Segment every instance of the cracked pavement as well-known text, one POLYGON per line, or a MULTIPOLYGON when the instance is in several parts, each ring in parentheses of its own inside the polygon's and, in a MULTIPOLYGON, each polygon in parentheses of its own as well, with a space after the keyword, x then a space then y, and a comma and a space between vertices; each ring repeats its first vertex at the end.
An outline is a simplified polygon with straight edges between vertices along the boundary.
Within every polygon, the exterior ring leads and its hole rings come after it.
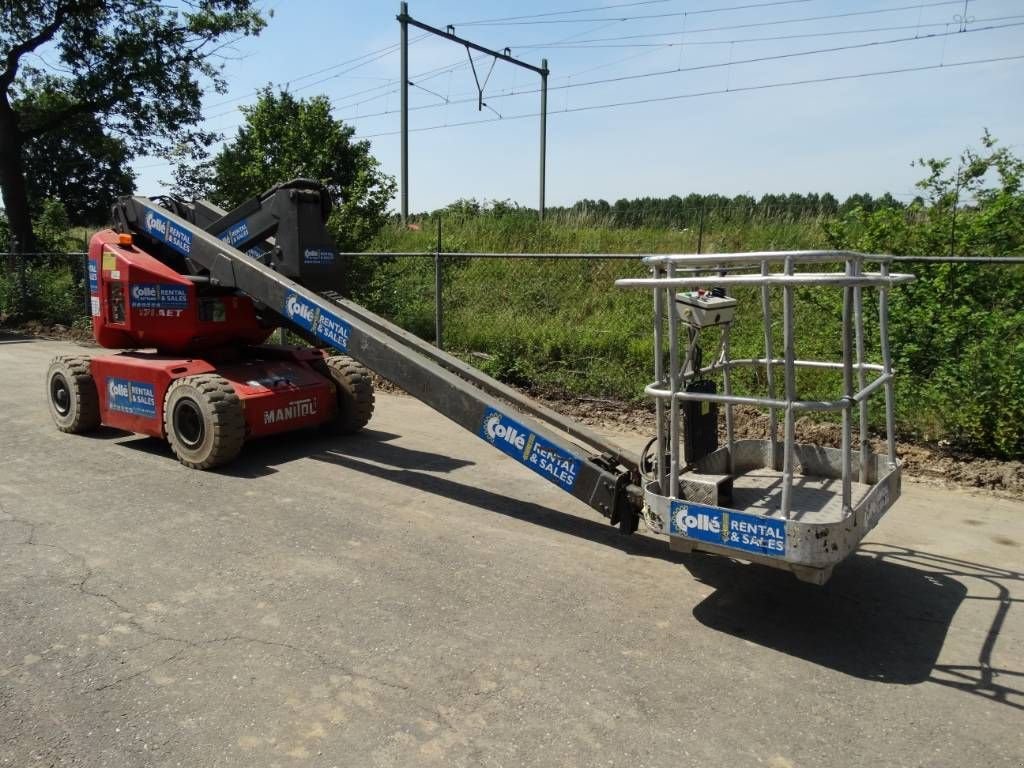
POLYGON ((51 356, 76 349, 70 344, 0 336, 0 766, 521 766, 1021 766, 1024 701, 1024 503, 906 484, 904 498, 824 589, 801 584, 786 574, 711 557, 671 555, 663 543, 645 535, 623 538, 592 512, 411 398, 383 394, 367 433, 351 438, 297 435, 250 444, 237 463, 219 473, 194 472, 179 465, 161 441, 104 430, 93 436, 62 435, 53 427, 45 408, 43 376, 51 356))

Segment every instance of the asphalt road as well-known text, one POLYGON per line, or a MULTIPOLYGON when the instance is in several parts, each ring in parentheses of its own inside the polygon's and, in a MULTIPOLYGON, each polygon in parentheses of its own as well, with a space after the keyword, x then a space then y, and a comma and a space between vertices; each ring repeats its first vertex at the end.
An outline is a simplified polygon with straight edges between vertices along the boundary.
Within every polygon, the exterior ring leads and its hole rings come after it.
POLYGON ((52 426, 44 404, 43 374, 50 358, 70 345, 0 337, 0 765, 7 766, 479 766, 975 766, 1019 768, 1024 764, 1024 503, 905 484, 905 496, 824 589, 802 584, 786 574, 713 557, 671 555, 663 542, 641 535, 625 539, 588 509, 411 398, 381 395, 371 429, 355 438, 292 437, 252 444, 226 472, 204 473, 184 469, 158 440, 105 431, 91 437, 63 435, 52 426))

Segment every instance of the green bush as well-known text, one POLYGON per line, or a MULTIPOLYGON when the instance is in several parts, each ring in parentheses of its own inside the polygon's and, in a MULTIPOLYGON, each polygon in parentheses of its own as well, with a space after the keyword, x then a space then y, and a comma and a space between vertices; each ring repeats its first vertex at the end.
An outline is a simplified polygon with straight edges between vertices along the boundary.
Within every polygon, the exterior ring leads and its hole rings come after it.
MULTIPOLYGON (((913 264, 918 281, 892 293, 892 349, 900 379, 898 403, 901 428, 927 440, 943 439, 978 453, 1008 457, 1024 455, 1024 265, 1009 264, 988 266, 961 264, 913 264)), ((949 159, 917 161, 930 173, 917 185, 924 191, 927 203, 913 205, 905 210, 853 211, 828 227, 829 242, 835 247, 905 255, 1018 256, 1024 254, 1024 162, 986 134, 979 149, 966 149, 955 169, 949 159)))

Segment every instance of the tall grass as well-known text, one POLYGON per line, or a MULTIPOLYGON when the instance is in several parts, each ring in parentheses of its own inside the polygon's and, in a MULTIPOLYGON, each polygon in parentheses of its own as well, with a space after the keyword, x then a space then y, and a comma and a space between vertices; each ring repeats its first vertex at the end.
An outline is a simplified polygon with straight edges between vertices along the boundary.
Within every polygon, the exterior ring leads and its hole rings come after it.
MULTIPOLYGON (((640 259, 614 260, 447 257, 444 267, 444 344, 507 382, 546 391, 639 399, 651 375, 653 356, 651 297, 647 292, 615 288, 614 281, 623 277, 641 277, 648 274, 640 259)), ((826 244, 822 220, 744 222, 706 220, 703 234, 692 229, 616 228, 591 216, 562 214, 540 224, 535 217, 515 213, 502 216, 444 217, 441 221, 442 250, 449 253, 683 253, 696 251, 700 239, 703 252, 740 250, 820 247, 826 244)), ((434 338, 433 262, 429 259, 405 257, 387 261, 357 297, 418 335, 434 338)), ((430 252, 437 246, 437 217, 419 220, 419 230, 392 225, 380 234, 372 248, 386 252, 430 252)), ((740 356, 761 356, 763 340, 757 293, 749 291, 741 299, 749 304, 733 332, 735 351, 740 356)))

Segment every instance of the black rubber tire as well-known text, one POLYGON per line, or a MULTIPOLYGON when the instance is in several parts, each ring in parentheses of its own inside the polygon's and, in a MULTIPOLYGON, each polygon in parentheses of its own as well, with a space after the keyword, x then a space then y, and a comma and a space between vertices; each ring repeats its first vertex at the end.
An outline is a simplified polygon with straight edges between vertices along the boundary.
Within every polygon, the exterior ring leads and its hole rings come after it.
POLYGON ((84 357, 65 355, 58 355, 52 361, 46 374, 47 400, 50 413, 58 429, 66 433, 83 433, 94 430, 100 426, 99 398, 95 382, 91 373, 90 359, 84 357))
POLYGON ((234 459, 240 451, 245 441, 245 420, 242 402, 227 379, 215 374, 199 374, 178 379, 169 387, 164 400, 164 427, 170 447, 181 463, 190 468, 204 470, 220 466, 234 459))
POLYGON ((328 374, 337 387, 338 416, 329 426, 330 430, 337 434, 352 434, 362 429, 372 418, 375 400, 373 386, 369 370, 359 362, 346 355, 338 355, 325 358, 328 374))

